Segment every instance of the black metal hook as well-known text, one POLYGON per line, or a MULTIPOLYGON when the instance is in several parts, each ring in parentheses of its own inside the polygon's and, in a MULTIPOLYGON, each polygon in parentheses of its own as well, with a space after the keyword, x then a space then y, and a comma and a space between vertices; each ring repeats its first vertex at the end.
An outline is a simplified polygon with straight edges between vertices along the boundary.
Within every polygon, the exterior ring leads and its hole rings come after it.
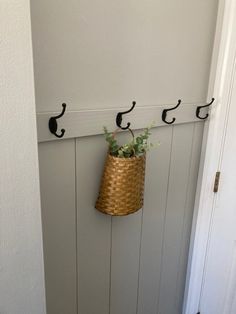
POLYGON ((119 112, 116 117, 116 123, 117 127, 122 128, 120 129, 125 130, 129 129, 130 125, 131 125, 130 122, 128 122, 126 127, 122 127, 121 125, 122 121, 122 117, 123 115, 131 112, 134 108, 136 104, 136 103, 134 100, 132 103, 132 107, 128 110, 124 112, 119 112))
POLYGON ((64 136, 65 130, 66 129, 61 129, 61 134, 57 134, 56 131, 57 133, 57 127, 58 127, 57 123, 57 119, 62 117, 64 114, 66 109, 66 105, 64 102, 62 105, 63 108, 62 111, 58 116, 52 117, 49 119, 49 128, 50 132, 56 136, 56 137, 61 138, 64 136))
POLYGON ((209 114, 207 113, 205 117, 200 117, 200 110, 203 108, 205 108, 213 104, 213 103, 215 99, 213 97, 211 101, 211 102, 203 106, 198 106, 196 110, 196 114, 197 118, 198 118, 202 120, 204 120, 208 118, 209 114))
POLYGON ((179 98, 177 105, 174 107, 170 109, 164 109, 162 113, 162 121, 166 123, 167 124, 173 124, 175 122, 176 118, 173 118, 172 121, 168 122, 169 121, 166 121, 167 112, 173 110, 174 110, 179 107, 180 103, 181 105, 181 101, 179 98))

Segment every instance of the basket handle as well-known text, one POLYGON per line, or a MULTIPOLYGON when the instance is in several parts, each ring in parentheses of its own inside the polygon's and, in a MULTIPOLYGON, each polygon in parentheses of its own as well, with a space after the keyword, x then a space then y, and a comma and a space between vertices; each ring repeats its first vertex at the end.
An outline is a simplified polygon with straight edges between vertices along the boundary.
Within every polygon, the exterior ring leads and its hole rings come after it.
MULTIPOLYGON (((114 139, 115 138, 117 134, 120 129, 121 128, 117 128, 113 133, 112 135, 114 139)), ((132 136, 133 141, 134 141, 134 137, 135 139, 133 131, 129 128, 126 129, 129 130, 129 131, 132 136)), ((135 156, 135 151, 133 148, 133 152, 135 156)))
MULTIPOLYGON (((120 129, 121 128, 117 128, 113 133, 113 138, 115 138, 117 134, 120 129)), ((127 131, 128 129, 131 134, 134 141, 134 135, 133 131, 129 128, 128 127, 127 131)))

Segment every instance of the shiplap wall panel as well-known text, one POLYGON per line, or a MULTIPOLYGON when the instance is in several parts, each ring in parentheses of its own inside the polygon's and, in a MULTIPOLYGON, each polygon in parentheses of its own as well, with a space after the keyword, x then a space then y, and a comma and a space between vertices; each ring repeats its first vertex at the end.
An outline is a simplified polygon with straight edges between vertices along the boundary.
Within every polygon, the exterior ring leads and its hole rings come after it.
POLYGON ((110 303, 110 314, 119 314, 123 313, 128 314, 135 314, 137 306, 137 294, 139 267, 140 246, 140 242, 142 223, 142 210, 126 217, 112 217, 112 239, 111 262, 111 289, 110 294, 111 298, 110 303))
POLYGON ((191 159, 189 179, 185 206, 185 211, 183 219, 183 223, 182 234, 181 245, 178 268, 178 276, 176 286, 176 306, 178 313, 181 313, 183 302, 184 292, 185 286, 187 265, 188 259, 188 254, 192 224, 193 213, 195 198, 199 166, 202 144, 203 129, 203 124, 200 122, 194 124, 194 131, 192 147, 192 155, 191 159))
MULTIPOLYGON (((157 314, 175 314, 181 311, 183 297, 188 249, 202 136, 203 122, 171 126, 152 129, 152 142, 162 144, 147 154, 145 201, 143 210, 126 217, 110 217, 98 212, 94 208, 106 154, 106 145, 103 136, 82 137, 77 139, 40 143, 39 148, 42 203, 43 211, 44 241, 48 314, 61 313, 66 310, 69 314, 76 314, 76 302, 78 306, 78 314, 90 313, 95 314, 157 314), (78 292, 76 285, 78 279, 78 292)), ((127 141, 131 137, 127 131, 117 136, 120 143, 127 141)))
POLYGON ((94 207, 97 195, 104 162, 107 149, 103 136, 96 136, 80 138, 76 140, 76 169, 77 211, 77 225, 78 269, 78 314, 109 314, 109 300, 110 278, 110 263, 111 241, 111 217, 98 212, 94 207))
MULTIPOLYGON (((170 170, 165 221, 164 232, 162 258, 162 262, 158 308, 158 314, 177 314, 176 303, 176 285, 178 273, 179 255, 181 247, 183 220, 189 180, 191 159, 192 155, 193 144, 194 124, 184 124, 182 125, 174 126, 173 133, 173 140, 171 153, 170 170)), ((180 292, 179 286, 177 291, 180 292)))
POLYGON ((77 314, 76 303, 77 296, 76 293, 76 282, 77 278, 76 265, 76 215, 75 192, 75 139, 59 141, 49 143, 40 143, 39 148, 40 184, 41 188, 42 219, 43 227, 44 251, 46 290, 47 310, 47 314, 77 314))
POLYGON ((172 135, 172 126, 166 128, 157 128, 152 131, 152 142, 156 144, 159 140, 161 145, 157 148, 152 150, 147 156, 146 180, 144 205, 143 214, 142 237, 140 257, 140 267, 138 305, 138 314, 157 314, 157 304, 159 283, 161 271, 162 243, 162 238, 165 220, 165 213, 167 193, 169 172, 169 166, 171 153, 172 135))

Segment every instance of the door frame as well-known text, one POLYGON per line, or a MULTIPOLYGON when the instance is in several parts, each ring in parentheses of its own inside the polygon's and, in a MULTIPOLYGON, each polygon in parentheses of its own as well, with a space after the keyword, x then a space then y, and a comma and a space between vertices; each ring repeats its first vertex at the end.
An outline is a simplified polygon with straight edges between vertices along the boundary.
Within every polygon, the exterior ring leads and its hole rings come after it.
POLYGON ((208 254, 209 241, 217 198, 218 194, 213 192, 214 181, 216 172, 221 170, 221 165, 228 122, 228 116, 233 82, 236 70, 236 30, 232 27, 236 20, 236 0, 219 0, 219 4, 215 40, 213 52, 208 94, 210 99, 213 94, 216 100, 211 110, 211 119, 205 123, 205 127, 203 139, 203 149, 201 158, 193 222, 193 228, 191 238, 189 258, 186 282, 183 312, 185 314, 197 314, 199 311, 202 289, 204 283, 205 273, 205 266, 208 254))

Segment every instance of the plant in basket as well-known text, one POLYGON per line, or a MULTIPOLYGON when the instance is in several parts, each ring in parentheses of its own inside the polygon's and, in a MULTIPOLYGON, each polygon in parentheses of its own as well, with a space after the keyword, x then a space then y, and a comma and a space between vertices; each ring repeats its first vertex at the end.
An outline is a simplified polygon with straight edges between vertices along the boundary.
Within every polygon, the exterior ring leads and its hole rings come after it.
POLYGON ((124 145, 119 145, 116 138, 118 129, 114 132, 109 132, 105 126, 104 131, 105 138, 108 144, 108 151, 99 193, 95 207, 100 211, 106 214, 117 216, 127 215, 135 212, 143 207, 143 200, 145 176, 146 152, 154 145, 148 141, 151 134, 150 130, 152 126, 150 126, 143 131, 143 133, 135 137, 132 130, 128 129, 132 136, 132 140, 124 145))

